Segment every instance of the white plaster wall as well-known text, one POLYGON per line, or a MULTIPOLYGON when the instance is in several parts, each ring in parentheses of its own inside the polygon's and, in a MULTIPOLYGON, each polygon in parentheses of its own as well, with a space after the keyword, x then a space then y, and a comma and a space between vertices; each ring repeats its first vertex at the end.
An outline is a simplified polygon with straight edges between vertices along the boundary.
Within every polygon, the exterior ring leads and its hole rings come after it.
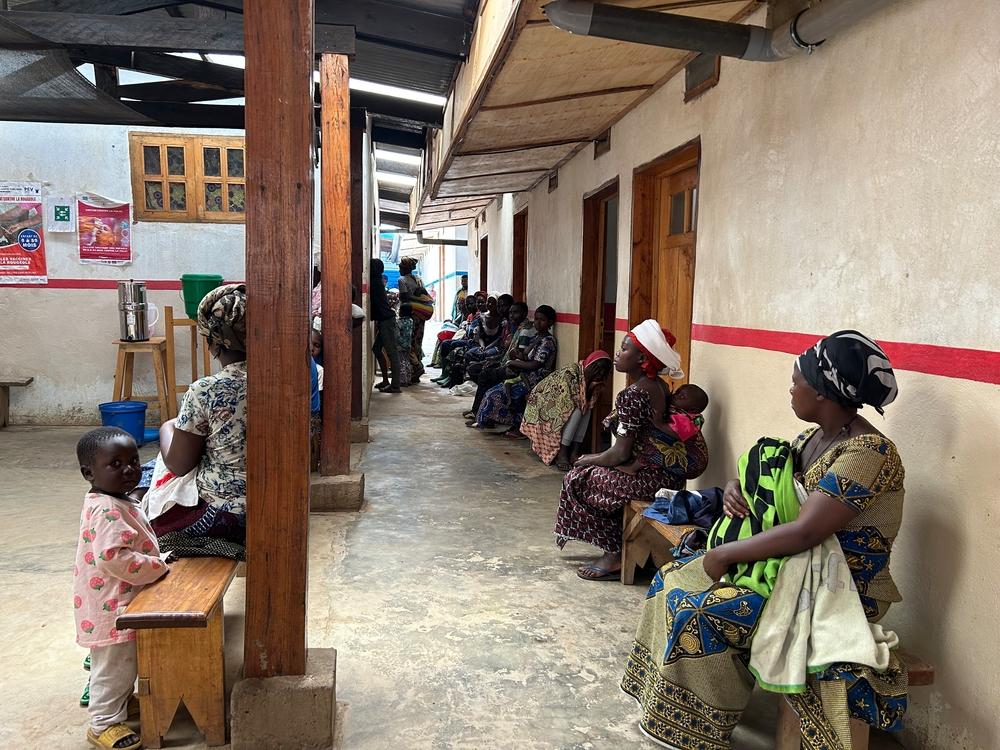
POLYGON ((469 252, 470 289, 476 290, 480 289, 480 278, 479 241, 484 235, 488 237, 488 276, 486 288, 490 293, 510 293, 513 281, 513 228, 514 196, 510 194, 503 194, 487 207, 481 216, 478 229, 474 222, 468 225, 469 238, 475 238, 469 252))
MULTIPOLYGON (((978 0, 959 4, 903 0, 828 43, 815 53, 772 65, 723 60, 720 85, 684 105, 682 75, 661 89, 612 129, 612 151, 595 160, 588 146, 559 171, 559 187, 550 194, 544 184, 529 194, 529 300, 550 303, 561 312, 579 312, 583 198, 617 177, 620 190, 618 317, 628 317, 633 170, 697 137, 702 144, 694 312, 695 323, 818 333, 853 326, 879 339, 991 350, 1000 349, 1000 318, 995 300, 999 279, 996 239, 1000 234, 1000 63, 991 29, 1000 29, 1000 3, 978 0)), ((883 428, 899 445, 907 470, 907 513, 891 566, 906 599, 888 617, 906 645, 937 665, 937 685, 912 691, 906 746, 944 750, 999 747, 1000 655, 990 645, 1000 611, 1000 588, 991 572, 1000 562, 995 435, 1000 427, 1000 387, 969 381, 899 371, 901 397, 890 408, 883 428)), ((792 358, 786 354, 693 342, 691 374, 712 396, 706 431, 713 454, 706 485, 734 475, 736 455, 761 434, 793 436, 801 426, 788 409, 787 392, 792 358)), ((576 325, 558 325, 562 362, 576 355, 576 325)), ((763 11, 749 22, 764 23, 763 11)))
MULTIPOLYGON (((33 386, 12 390, 11 399, 12 422, 19 423, 92 423, 98 420, 97 404, 111 399, 116 350, 110 343, 119 336, 116 290, 76 290, 0 286, 0 371, 34 376, 33 386)), ((63 194, 91 191, 110 198, 131 201, 128 143, 129 128, 117 126, 48 124, 5 122, 0 129, 0 180, 39 180, 50 193, 63 194)), ((179 279, 183 273, 219 273, 227 279, 243 279, 244 225, 138 222, 132 232, 134 263, 121 267, 79 264, 77 257, 75 233, 45 233, 49 279, 179 279)), ((138 357, 136 363, 137 387, 148 392, 153 385, 148 358, 138 357)), ((161 307, 170 303, 183 315, 179 292, 150 292, 150 300, 161 307)), ((207 130, 190 132, 240 135, 239 131, 207 130)), ((178 373, 188 372, 187 359, 179 356, 178 373)))

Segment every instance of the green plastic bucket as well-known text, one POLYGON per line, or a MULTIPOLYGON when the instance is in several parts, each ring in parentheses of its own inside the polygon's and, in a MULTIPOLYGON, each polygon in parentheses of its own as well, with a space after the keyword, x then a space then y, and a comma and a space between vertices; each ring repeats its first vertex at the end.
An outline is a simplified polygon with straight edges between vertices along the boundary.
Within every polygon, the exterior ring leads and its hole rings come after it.
POLYGON ((197 319, 197 313, 200 302, 208 292, 222 285, 223 277, 217 274, 183 274, 180 280, 182 285, 181 294, 187 316, 191 319, 197 319))

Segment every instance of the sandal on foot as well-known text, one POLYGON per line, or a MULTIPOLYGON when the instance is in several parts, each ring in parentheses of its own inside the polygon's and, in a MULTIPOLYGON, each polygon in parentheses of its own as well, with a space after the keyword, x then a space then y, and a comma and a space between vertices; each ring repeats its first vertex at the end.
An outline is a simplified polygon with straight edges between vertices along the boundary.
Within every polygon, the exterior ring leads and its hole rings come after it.
POLYGON ((503 438, 510 440, 523 440, 527 437, 519 431, 509 430, 503 433, 503 438))
POLYGON ((142 747, 142 742, 136 733, 123 723, 119 723, 111 726, 99 735, 96 735, 92 729, 88 728, 86 737, 90 744, 106 750, 137 750, 142 747))
POLYGON ((561 461, 557 460, 554 465, 559 470, 563 472, 567 472, 571 470, 572 464, 569 460, 561 461))
POLYGON ((86 671, 90 671, 91 667, 91 655, 89 654, 83 659, 83 669, 86 671))
POLYGON ((82 693, 79 702, 80 706, 85 707, 89 706, 90 696, 90 683, 89 679, 82 693))
POLYGON ((379 383, 374 386, 377 390, 381 391, 385 389, 390 387, 390 383, 388 382, 384 382, 386 383, 379 383))
POLYGON ((621 575, 621 570, 610 571, 591 564, 577 570, 577 574, 581 579, 593 581, 612 580, 619 580, 621 575))

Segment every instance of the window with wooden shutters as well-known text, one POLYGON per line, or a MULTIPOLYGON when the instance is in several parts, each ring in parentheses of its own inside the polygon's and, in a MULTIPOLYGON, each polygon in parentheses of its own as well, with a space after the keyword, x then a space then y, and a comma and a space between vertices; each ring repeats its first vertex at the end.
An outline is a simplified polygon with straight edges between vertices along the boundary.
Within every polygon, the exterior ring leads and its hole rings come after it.
POLYGON ((129 134, 134 212, 135 220, 183 222, 243 222, 245 218, 245 150, 243 137, 205 136, 137 132, 129 134))

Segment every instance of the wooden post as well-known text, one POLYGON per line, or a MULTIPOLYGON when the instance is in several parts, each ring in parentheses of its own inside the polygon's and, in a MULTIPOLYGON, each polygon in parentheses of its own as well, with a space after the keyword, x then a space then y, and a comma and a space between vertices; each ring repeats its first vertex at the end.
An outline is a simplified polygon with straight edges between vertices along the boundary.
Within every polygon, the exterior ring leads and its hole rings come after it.
POLYGON ((320 473, 326 476, 350 474, 350 435, 352 380, 352 336, 350 307, 352 270, 351 213, 351 172, 348 59, 345 55, 323 54, 320 61, 321 114, 320 119, 321 143, 320 175, 321 185, 322 327, 324 346, 323 422, 320 455, 320 473))
MULTIPOLYGON (((358 294, 357 304, 362 305, 363 284, 364 248, 364 236, 367 229, 364 211, 364 182, 365 160, 364 147, 367 117, 363 110, 351 110, 351 240, 352 250, 351 259, 352 283, 358 294)), ((351 416, 353 420, 360 420, 363 416, 362 368, 364 342, 363 327, 353 328, 352 349, 352 359, 351 416)))
POLYGON ((244 675, 249 678, 305 674, 308 516, 309 510, 309 317, 312 243, 314 115, 313 108, 313 0, 253 0, 245 4, 247 201, 246 224, 246 273, 248 293, 247 518, 247 574, 244 675))

